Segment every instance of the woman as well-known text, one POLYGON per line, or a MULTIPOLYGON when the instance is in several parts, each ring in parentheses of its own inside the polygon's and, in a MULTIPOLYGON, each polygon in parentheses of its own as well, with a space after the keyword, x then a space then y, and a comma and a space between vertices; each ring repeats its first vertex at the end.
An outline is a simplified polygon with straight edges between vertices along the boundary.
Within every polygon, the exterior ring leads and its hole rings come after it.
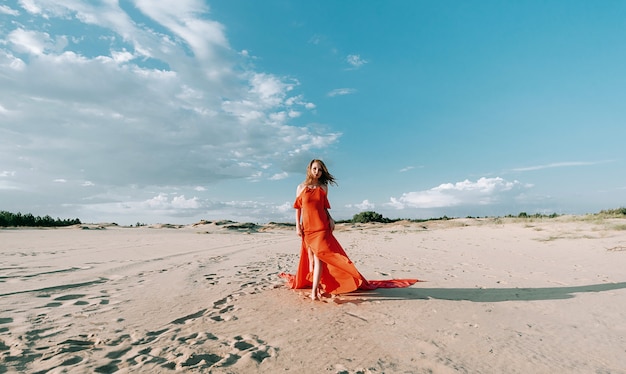
POLYGON ((305 181, 297 187, 295 206, 296 212, 296 230, 298 235, 302 237, 301 255, 297 271, 295 275, 283 273, 279 276, 286 278, 290 287, 296 289, 311 287, 311 300, 319 300, 322 294, 320 289, 329 294, 337 294, 355 291, 356 289, 370 290, 382 287, 388 288, 407 287, 417 282, 417 279, 377 281, 367 281, 358 271, 333 234, 335 223, 328 211, 330 205, 327 197, 328 193, 328 184, 336 184, 334 176, 330 174, 325 164, 321 160, 315 159, 309 163, 305 181))

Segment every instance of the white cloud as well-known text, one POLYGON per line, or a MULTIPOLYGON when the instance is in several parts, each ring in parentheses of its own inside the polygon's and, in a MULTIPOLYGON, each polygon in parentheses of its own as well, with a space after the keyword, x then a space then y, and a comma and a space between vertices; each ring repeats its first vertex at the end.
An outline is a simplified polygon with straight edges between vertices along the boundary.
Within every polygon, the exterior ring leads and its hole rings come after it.
MULTIPOLYGON (((7 70, 22 71, 25 69, 26 65, 24 61, 17 57, 12 53, 8 51, 0 49, 0 67, 1 67, 7 70)), ((10 112, 3 106, 2 114, 10 112)))
POLYGON ((184 195, 179 195, 181 196, 176 196, 172 199, 171 204, 172 208, 177 209, 195 209, 199 208, 200 205, 197 197, 194 197, 186 200, 184 195))
MULTIPOLYGON (((282 213, 284 214, 289 213, 293 213, 294 211, 293 204, 288 202, 286 202, 281 205, 277 206, 277 210, 282 213)), ((295 217, 295 216, 296 215, 292 216, 295 217)))
POLYGON ((146 206, 152 209, 163 210, 191 209, 196 209, 200 207, 200 202, 199 204, 198 198, 194 197, 187 200, 184 195, 175 196, 170 199, 167 194, 161 192, 160 194, 144 202, 145 206, 146 206))
POLYGON ((610 162, 612 161, 601 161, 597 162, 565 162, 551 163, 547 164, 516 168, 511 170, 518 172, 523 172, 540 170, 554 168, 569 167, 584 166, 588 166, 610 162))
POLYGON ((277 106, 283 103, 287 92, 292 90, 294 88, 294 84, 285 83, 276 77, 270 74, 257 73, 252 76, 250 80, 250 93, 259 100, 255 101, 265 107, 272 107, 277 106))
POLYGON ((9 33, 6 40, 11 43, 15 51, 21 53, 28 53, 34 55, 40 55, 50 48, 52 44, 50 37, 47 33, 34 31, 24 30, 19 28, 9 33))
POLYGON ((15 171, 6 171, 6 170, 0 172, 0 184, 0 190, 18 190, 19 187, 13 183, 13 178, 16 174, 15 171))
POLYGON ((136 57, 131 53, 124 50, 120 52, 114 51, 111 52, 112 57, 115 62, 119 64, 133 60, 136 57))
MULTIPOLYGON (((116 2, 82 2, 67 0, 24 0, 19 3, 23 11, 23 23, 6 23, 0 32, 0 119, 10 115, 11 121, 0 121, 0 157, 4 169, 13 171, 11 184, 1 187, 36 192, 52 201, 62 200, 69 205, 99 200, 104 190, 125 191, 119 196, 107 196, 99 207, 127 209, 136 205, 148 188, 159 191, 162 186, 186 188, 192 193, 194 188, 232 179, 284 179, 291 170, 300 170, 307 159, 337 142, 341 135, 314 124, 290 123, 316 107, 297 92, 300 83, 295 79, 254 70, 248 66, 249 54, 231 50, 223 25, 210 19, 209 8, 199 0, 180 0, 174 7, 166 0, 140 0, 129 14, 116 2), (58 25, 53 29, 46 27, 52 20, 58 25)), ((162 202, 159 197, 149 199, 152 205, 172 209, 191 209, 202 201, 180 197, 162 202)), ((13 13, 2 7, 1 13, 13 13)))
POLYGON ((199 18, 209 10, 204 3, 196 0, 180 0, 176 2, 176 6, 172 6, 171 0, 138 0, 134 3, 140 11, 154 20, 162 26, 167 28, 177 36, 184 40, 194 53, 194 55, 200 59, 213 59, 220 48, 229 48, 225 34, 223 25, 215 21, 199 18))
POLYGON ((288 177, 288 173, 284 172, 276 174, 270 177, 270 180, 280 180, 284 179, 288 177))
POLYGON ((319 35, 314 35, 309 39, 309 43, 316 45, 320 44, 323 38, 319 35))
POLYGON ((390 201, 387 205, 397 209, 412 208, 418 208, 423 209, 453 207, 456 206, 488 205, 514 198, 522 189, 530 187, 522 185, 519 181, 507 181, 499 177, 493 178, 485 178, 483 177, 474 182, 467 180, 455 183, 446 183, 425 191, 417 191, 404 193, 401 197, 391 197, 390 201))
POLYGON ((331 97, 338 96, 348 95, 353 94, 357 92, 357 90, 352 88, 340 88, 336 89, 331 90, 333 91, 328 92, 327 96, 331 97))
POLYGON ((0 190, 17 190, 19 186, 15 186, 15 185, 2 180, 0 180, 0 190))
POLYGON ((360 203, 352 204, 346 204, 345 207, 346 208, 350 209, 355 208, 361 211, 363 211, 372 210, 376 208, 376 206, 373 202, 372 204, 367 198, 360 203))
POLYGON ((364 59, 359 55, 347 55, 346 60, 351 66, 355 68, 359 68, 363 65, 367 63, 368 63, 368 61, 364 59))
POLYGON ((0 5, 0 13, 14 16, 18 16, 19 15, 19 11, 13 9, 8 6, 4 5, 0 5))
POLYGON ((168 207, 169 205, 169 200, 166 194, 160 194, 150 199, 145 202, 148 207, 155 208, 161 208, 168 207))
POLYGON ((27 12, 35 14, 41 13, 41 8, 39 7, 35 4, 35 0, 20 0, 20 6, 22 6, 27 12))
POLYGON ((367 200, 362 200, 364 201, 358 204, 355 204, 355 206, 359 209, 363 211, 371 210, 375 208, 375 204, 371 203, 370 201, 366 199, 367 200))
POLYGON ((293 107, 302 107, 306 109, 313 109, 315 106, 302 100, 301 95, 289 96, 289 93, 295 89, 299 83, 296 81, 287 81, 270 74, 259 74, 255 73, 250 75, 247 82, 247 92, 238 100, 224 100, 221 106, 221 109, 239 120, 242 124, 247 125, 252 123, 281 124, 285 123, 288 118, 295 118, 299 117, 301 113, 293 107))

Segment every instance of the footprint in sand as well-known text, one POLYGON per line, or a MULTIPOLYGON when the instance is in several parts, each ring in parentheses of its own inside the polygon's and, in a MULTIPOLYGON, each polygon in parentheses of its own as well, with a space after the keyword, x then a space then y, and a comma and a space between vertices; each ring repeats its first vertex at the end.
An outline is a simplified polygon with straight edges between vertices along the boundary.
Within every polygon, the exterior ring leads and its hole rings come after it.
MULTIPOLYGON (((37 307, 38 309, 49 308, 57 308, 62 306, 68 303, 64 302, 70 301, 72 305, 77 306, 90 306, 94 309, 97 308, 97 305, 106 305, 109 303, 109 299, 104 299, 100 296, 93 297, 89 297, 89 299, 96 299, 101 300, 96 304, 92 305, 89 301, 84 299, 87 295, 83 294, 69 294, 54 298, 51 302, 49 302, 41 306, 37 307)), ((40 296, 38 297, 49 297, 49 295, 40 296)))
POLYGON ((217 274, 211 273, 213 274, 208 274, 204 275, 205 280, 207 281, 209 285, 214 285, 218 284, 218 279, 217 274))
POLYGON ((199 330, 196 324, 204 318, 226 313, 236 309, 232 302, 237 299, 235 294, 213 302, 214 312, 206 309, 178 318, 163 328, 135 336, 124 334, 115 339, 100 344, 92 338, 70 339, 61 343, 62 349, 56 352, 56 356, 71 353, 71 357, 58 357, 59 365, 49 369, 85 364, 85 360, 92 359, 96 355, 104 355, 101 359, 110 361, 93 369, 96 373, 113 373, 123 367, 131 371, 135 368, 144 371, 158 371, 163 369, 205 371, 214 368, 224 368, 239 364, 253 367, 257 367, 265 360, 276 356, 278 350, 254 335, 238 335, 231 338, 218 336, 212 333, 199 330), (81 356, 82 351, 90 350, 89 356, 81 356))
POLYGON ((241 352, 245 353, 243 357, 248 357, 258 363, 260 363, 267 358, 275 356, 276 352, 275 348, 268 346, 263 341, 259 339, 255 336, 236 336, 233 345, 234 348, 241 352))
MULTIPOLYGON (((128 332, 123 330, 107 331, 97 327, 89 335, 65 336, 54 343, 50 337, 60 334, 67 329, 67 320, 51 321, 45 308, 67 308, 66 318, 85 316, 93 310, 111 309, 117 305, 115 287, 95 294, 80 294, 76 293, 58 294, 48 292, 37 295, 42 301, 39 305, 40 313, 29 318, 30 331, 19 340, 4 339, 6 334, 10 337, 10 328, 14 318, 0 316, 0 353, 4 362, 12 361, 10 370, 25 372, 33 362, 38 362, 42 372, 71 371, 83 368, 87 371, 99 373, 113 373, 120 370, 137 371, 189 370, 203 371, 234 366, 250 368, 258 367, 266 360, 276 357, 278 349, 271 346, 255 335, 220 336, 204 330, 213 323, 226 323, 237 319, 237 301, 240 297, 262 291, 277 282, 277 272, 266 272, 267 264, 259 262, 248 265, 236 274, 234 280, 239 282, 239 291, 214 301, 210 306, 175 319, 164 326, 145 332, 128 332)), ((223 279, 215 273, 208 273, 203 276, 208 284, 216 284, 223 279)), ((274 259, 278 262, 292 258, 284 257, 274 259)))

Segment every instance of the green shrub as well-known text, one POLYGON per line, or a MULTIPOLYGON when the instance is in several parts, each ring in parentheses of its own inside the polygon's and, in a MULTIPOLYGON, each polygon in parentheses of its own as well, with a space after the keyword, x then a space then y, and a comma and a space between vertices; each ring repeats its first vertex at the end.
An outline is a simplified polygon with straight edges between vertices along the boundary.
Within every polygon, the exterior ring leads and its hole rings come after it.
POLYGON ((626 207, 619 207, 621 208, 606 210, 602 210, 601 209, 600 214, 612 216, 618 216, 623 215, 621 216, 626 216, 626 207))
POLYGON ((386 223, 390 220, 384 217, 380 214, 373 211, 365 211, 354 215, 352 219, 353 224, 354 223, 360 223, 377 222, 386 223))

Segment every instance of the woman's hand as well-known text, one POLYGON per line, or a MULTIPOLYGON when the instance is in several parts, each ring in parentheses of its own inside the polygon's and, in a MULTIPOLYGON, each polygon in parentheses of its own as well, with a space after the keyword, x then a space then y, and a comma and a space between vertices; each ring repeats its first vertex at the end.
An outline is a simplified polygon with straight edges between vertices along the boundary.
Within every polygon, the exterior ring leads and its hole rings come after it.
POLYGON ((298 236, 302 236, 302 227, 300 225, 296 225, 296 231, 298 236))

